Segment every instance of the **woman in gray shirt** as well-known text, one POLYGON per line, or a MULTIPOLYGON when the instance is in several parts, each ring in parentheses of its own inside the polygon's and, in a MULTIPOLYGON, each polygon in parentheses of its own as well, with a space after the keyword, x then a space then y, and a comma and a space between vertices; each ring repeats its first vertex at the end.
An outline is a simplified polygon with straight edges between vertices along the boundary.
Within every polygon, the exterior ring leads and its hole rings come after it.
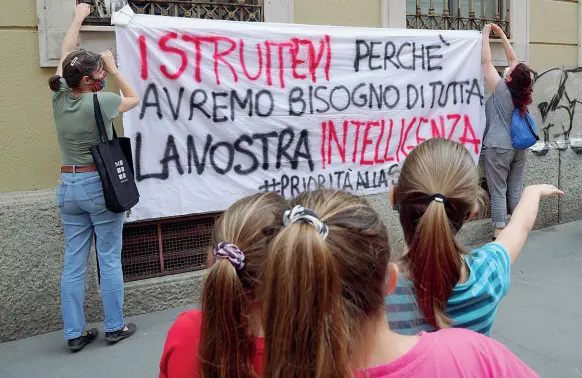
POLYGON ((491 198, 491 215, 494 228, 494 240, 505 227, 507 220, 507 203, 511 213, 515 208, 522 196, 524 172, 526 154, 525 150, 516 150, 512 145, 510 134, 512 115, 517 108, 523 117, 527 111, 527 107, 532 101, 532 86, 533 82, 530 69, 524 63, 518 63, 516 56, 503 30, 498 25, 492 24, 484 26, 483 33, 482 62, 484 69, 485 82, 492 94, 487 101, 485 106, 486 118, 486 127, 483 145, 485 172, 489 191, 491 198), (492 63, 489 36, 491 30, 500 38, 503 43, 508 62, 508 68, 503 79, 499 75, 492 63))

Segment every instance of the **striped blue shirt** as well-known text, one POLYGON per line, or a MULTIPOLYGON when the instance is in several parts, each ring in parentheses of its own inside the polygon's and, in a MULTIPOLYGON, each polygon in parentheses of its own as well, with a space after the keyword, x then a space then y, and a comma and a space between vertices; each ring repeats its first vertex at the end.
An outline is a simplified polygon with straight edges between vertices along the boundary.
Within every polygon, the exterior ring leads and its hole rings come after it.
MULTIPOLYGON (((491 243, 473 251, 465 257, 470 273, 467 282, 456 285, 446 307, 446 314, 453 320, 452 327, 469 329, 486 335, 490 334, 499 303, 508 291, 510 284, 510 272, 511 266, 509 254, 503 246, 497 243, 491 243)), ((390 327, 394 331, 401 334, 412 335, 417 334, 422 331, 434 331, 435 329, 427 323, 416 302, 412 281, 401 275, 398 280, 398 285, 394 293, 385 298, 385 306, 390 327)))

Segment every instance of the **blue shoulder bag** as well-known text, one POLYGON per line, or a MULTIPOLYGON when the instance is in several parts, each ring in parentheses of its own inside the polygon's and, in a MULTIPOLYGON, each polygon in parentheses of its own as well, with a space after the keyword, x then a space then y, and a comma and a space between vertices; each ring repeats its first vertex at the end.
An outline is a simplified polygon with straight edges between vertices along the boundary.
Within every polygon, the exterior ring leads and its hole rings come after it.
POLYGON ((538 134, 537 136, 535 122, 528 112, 522 117, 518 109, 515 109, 511 121, 511 130, 510 135, 513 147, 518 150, 524 150, 534 145, 539 139, 538 134))

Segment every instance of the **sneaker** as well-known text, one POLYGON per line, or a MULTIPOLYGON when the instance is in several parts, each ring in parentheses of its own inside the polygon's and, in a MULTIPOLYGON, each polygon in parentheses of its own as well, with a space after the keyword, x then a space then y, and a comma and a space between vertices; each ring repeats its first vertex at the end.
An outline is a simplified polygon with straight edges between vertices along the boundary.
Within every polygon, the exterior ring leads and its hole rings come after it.
POLYGON ((122 329, 116 331, 110 332, 105 332, 105 337, 106 341, 113 344, 118 342, 131 336, 135 334, 137 330, 137 325, 130 323, 125 325, 122 329))
POLYGON ((79 351, 89 344, 96 340, 98 338, 99 332, 97 329, 94 328, 87 331, 86 330, 86 334, 76 338, 68 340, 68 347, 70 351, 75 352, 79 351))

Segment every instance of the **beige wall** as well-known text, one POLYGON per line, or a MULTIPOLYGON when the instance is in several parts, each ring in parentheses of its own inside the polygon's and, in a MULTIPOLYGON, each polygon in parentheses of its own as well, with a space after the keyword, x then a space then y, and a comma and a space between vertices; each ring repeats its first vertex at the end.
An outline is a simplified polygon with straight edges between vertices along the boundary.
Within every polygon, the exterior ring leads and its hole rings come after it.
POLYGON ((2 12, 0 12, 0 24, 2 27, 13 26, 31 26, 36 27, 36 0, 2 0, 2 12))
POLYGON ((40 68, 40 64, 37 25, 36 0, 0 0, 2 4, 0 15, 0 45, 3 51, 0 55, 1 85, 4 90, 0 91, 0 127, 2 134, 0 141, 0 192, 22 191, 49 188, 55 185, 60 165, 60 158, 52 115, 51 94, 46 81, 54 74, 55 68, 40 68))
POLYGON ((531 0, 530 27, 530 49, 529 64, 539 75, 534 85, 533 98, 533 103, 530 110, 534 117, 539 130, 543 130, 544 140, 548 142, 564 143, 566 146, 571 143, 577 143, 582 137, 582 118, 578 115, 581 109, 575 102, 572 106, 571 101, 582 99, 582 73, 575 69, 580 63, 578 59, 580 38, 580 13, 578 1, 556 0, 531 0), (557 107, 549 107, 550 103, 556 103, 557 107))
POLYGON ((0 55, 1 83, 3 89, 0 93, 0 126, 2 133, 0 140, 0 192, 46 188, 54 185, 59 165, 59 156, 50 106, 51 96, 46 83, 54 69, 40 69, 39 64, 38 39, 36 24, 36 0, 2 0, 2 11, 0 15, 0 45, 3 51, 0 55))
POLYGON ((352 26, 377 27, 381 27, 381 0, 295 0, 294 22, 304 24, 327 25, 352 26))
POLYGON ((554 67, 578 67, 578 51, 580 22, 579 17, 578 1, 560 0, 531 0, 530 15, 530 51, 529 64, 538 71, 554 67))

